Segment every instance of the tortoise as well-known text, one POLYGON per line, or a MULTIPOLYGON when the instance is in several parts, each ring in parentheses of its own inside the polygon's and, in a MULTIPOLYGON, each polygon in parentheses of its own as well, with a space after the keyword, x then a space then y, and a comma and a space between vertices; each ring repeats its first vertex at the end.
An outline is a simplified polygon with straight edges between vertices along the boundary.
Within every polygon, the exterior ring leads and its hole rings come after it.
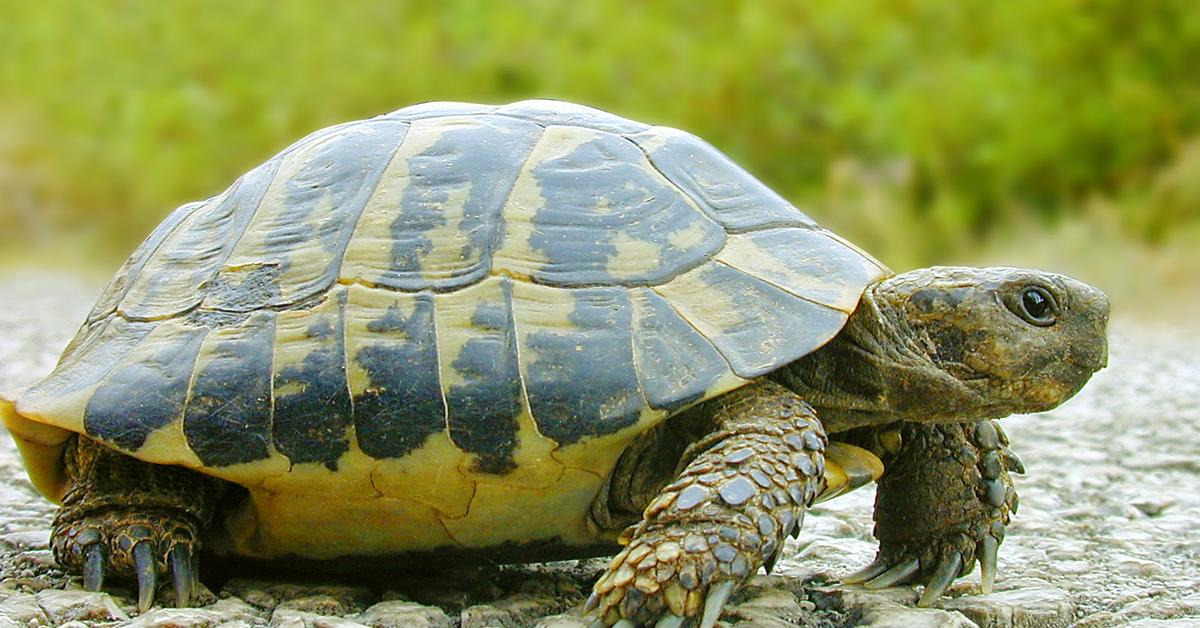
POLYGON ((499 106, 432 102, 315 132, 248 173, 216 197, 179 207, 138 247, 117 273, 50 375, 3 398, 0 409, 36 488, 60 506, 51 543, 56 560, 98 591, 106 574, 136 579, 142 611, 152 605, 159 577, 170 578, 181 607, 194 596, 198 555, 342 567, 364 561, 536 561, 616 554, 585 607, 599 625, 713 626, 732 590, 762 567, 769 571, 811 504, 878 479, 875 515, 879 558, 847 581, 874 587, 923 582, 922 606, 932 603, 979 562, 985 592, 995 578, 997 549, 1018 500, 1010 475, 1023 469, 994 418, 1050 409, 1072 396, 1106 361, 1107 298, 1099 290, 1062 275, 1014 268, 933 267, 898 274, 830 232, 694 135, 563 102, 538 100, 499 106))

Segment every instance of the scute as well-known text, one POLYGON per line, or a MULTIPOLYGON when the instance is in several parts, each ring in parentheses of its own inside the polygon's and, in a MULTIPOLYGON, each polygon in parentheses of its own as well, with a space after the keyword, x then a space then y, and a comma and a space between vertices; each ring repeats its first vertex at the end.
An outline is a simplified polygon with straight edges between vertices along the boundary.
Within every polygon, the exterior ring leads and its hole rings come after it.
MULTIPOLYGON (((375 476, 375 470, 405 467, 413 460, 440 460, 458 469, 461 486, 542 486, 534 461, 603 475, 631 438, 669 413, 740 386, 815 349, 838 333, 866 286, 890 271, 821 227, 709 145, 684 132, 641 124, 591 108, 553 101, 527 101, 501 106, 433 102, 315 132, 244 176, 222 195, 178 209, 129 257, 52 374, 14 396, 13 419, 87 433, 146 461, 194 466, 236 482, 315 489, 331 478, 370 495, 377 485, 393 491, 404 478, 375 476)), ((462 510, 464 495, 444 496, 462 510)))

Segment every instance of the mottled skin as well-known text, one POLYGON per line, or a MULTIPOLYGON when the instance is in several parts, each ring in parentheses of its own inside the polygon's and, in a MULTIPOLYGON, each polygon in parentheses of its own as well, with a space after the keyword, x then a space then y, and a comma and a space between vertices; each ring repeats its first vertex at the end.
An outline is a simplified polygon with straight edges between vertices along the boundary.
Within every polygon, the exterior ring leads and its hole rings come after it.
MULTIPOLYGON (((985 590, 994 578, 996 550, 1018 502, 1009 473, 1023 471, 994 419, 1014 413, 1049 410, 1069 398, 1106 362, 1107 298, 1095 289, 1060 275, 1008 268, 930 268, 891 277, 870 286, 843 331, 826 346, 750 384, 681 412, 647 433, 625 452, 591 510, 599 529, 630 527, 621 538, 627 544, 598 582, 588 605, 600 625, 682 625, 687 618, 700 618, 703 626, 712 626, 733 589, 761 567, 773 565, 785 535, 797 531, 805 510, 824 489, 825 456, 834 440, 863 447, 883 460, 875 517, 880 549, 876 562, 849 579, 873 588, 914 581, 926 584, 921 604, 932 604, 953 581, 982 563, 985 590)), ((195 552, 197 529, 206 526, 221 487, 196 473, 123 459, 82 439, 68 453, 72 488, 54 531, 55 554, 62 563, 83 571, 90 588, 98 587, 102 571, 139 575, 144 607, 155 582, 137 562, 136 542, 146 538, 162 571, 169 566, 177 582, 191 582, 190 561, 173 557, 175 547, 195 552)), ((177 584, 180 603, 186 603, 188 586, 177 584)))

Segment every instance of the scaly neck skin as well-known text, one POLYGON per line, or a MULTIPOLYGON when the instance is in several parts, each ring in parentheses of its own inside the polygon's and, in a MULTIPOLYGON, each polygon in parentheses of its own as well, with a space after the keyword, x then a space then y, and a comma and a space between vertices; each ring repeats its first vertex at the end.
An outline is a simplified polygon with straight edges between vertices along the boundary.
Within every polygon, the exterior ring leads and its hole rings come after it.
POLYGON ((886 294, 877 294, 877 284, 867 289, 858 307, 841 332, 825 346, 772 374, 773 378, 804 397, 816 410, 829 432, 838 432, 858 426, 886 424, 898 420, 947 421, 960 420, 980 404, 980 391, 938 366, 932 356, 938 349, 925 331, 915 328, 886 294))

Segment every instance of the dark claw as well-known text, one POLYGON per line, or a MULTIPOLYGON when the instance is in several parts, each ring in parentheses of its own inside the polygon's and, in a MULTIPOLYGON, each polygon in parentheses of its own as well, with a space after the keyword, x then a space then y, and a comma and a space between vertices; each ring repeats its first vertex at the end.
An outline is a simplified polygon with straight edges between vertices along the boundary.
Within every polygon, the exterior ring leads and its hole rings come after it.
POLYGON ((844 584, 859 584, 868 581, 878 576, 888 569, 889 564, 880 557, 867 566, 847 576, 840 581, 844 584))
POLYGON ((990 594, 994 585, 997 568, 997 559, 999 542, 993 537, 989 535, 985 535, 977 549, 977 553, 981 569, 981 589, 984 594, 990 594))
POLYGON ((909 580, 918 572, 920 567, 917 559, 914 558, 891 567, 888 571, 864 584, 864 588, 869 589, 880 589, 905 583, 909 580))
POLYGON ((1026 471, 1022 461, 1020 459, 1013 451, 1005 447, 1002 451, 1002 455, 1006 467, 1010 472, 1024 475, 1026 471))
POLYGON ((938 600, 959 574, 962 566, 962 556, 956 552, 952 552, 950 556, 941 562, 926 584, 925 588, 917 604, 920 607, 928 607, 938 600))
POLYGON ((134 546, 133 553, 135 565, 135 570, 138 583, 138 602, 139 612, 145 613, 153 605, 157 585, 157 566, 155 561, 153 544, 149 541, 140 541, 134 546))
POLYGON ((176 546, 169 554, 176 598, 176 606, 180 608, 187 607, 193 592, 195 581, 191 563, 191 558, 187 549, 183 546, 176 546))
POLYGON ((764 565, 765 573, 770 575, 776 564, 778 559, 782 552, 780 548, 775 551, 766 561, 764 565))
POLYGON ((104 578, 104 568, 106 560, 104 547, 101 543, 97 543, 88 546, 85 550, 85 561, 83 569, 83 586, 86 591, 100 591, 102 587, 104 578))

